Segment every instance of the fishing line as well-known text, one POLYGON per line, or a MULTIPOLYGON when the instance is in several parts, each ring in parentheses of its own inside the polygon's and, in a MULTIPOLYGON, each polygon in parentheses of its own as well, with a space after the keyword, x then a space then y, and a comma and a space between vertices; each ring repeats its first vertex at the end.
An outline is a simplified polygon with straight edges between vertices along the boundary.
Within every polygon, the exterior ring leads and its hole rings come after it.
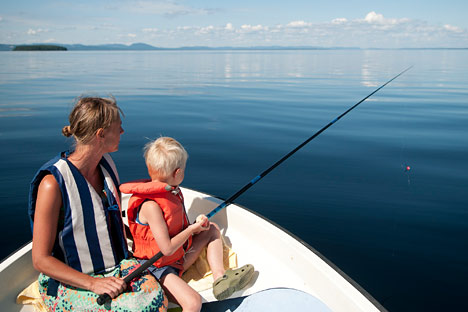
MULTIPOLYGON (((413 66, 409 67, 392 78, 368 95, 362 99, 326 125, 287 154, 280 159, 275 163, 260 174, 255 177, 237 192, 215 208, 205 216, 209 219, 211 218, 221 210, 229 205, 236 199, 273 170, 299 150, 347 114, 359 105, 397 78, 412 68, 413 66)), ((124 278, 125 283, 128 283, 143 272, 146 269, 163 256, 162 252, 159 252, 124 278)), ((102 294, 97 299, 97 304, 102 305, 111 299, 108 294, 102 294)))
MULTIPOLYGON (((406 175, 407 181, 407 189, 410 190, 411 186, 411 177, 413 168, 413 164, 408 158, 407 151, 408 139, 408 135, 406 131, 402 134, 400 134, 400 138, 401 146, 400 151, 399 160, 401 171, 406 175)), ((398 221, 396 214, 396 209, 392 209, 392 215, 391 215, 393 222, 391 232, 390 232, 393 237, 393 242, 397 241, 397 233, 399 233, 399 225, 398 221)), ((404 129, 409 122, 410 122, 410 118, 408 118, 408 114, 404 113, 402 118, 398 118, 401 120, 401 124, 400 128, 404 129)), ((397 248, 394 243, 390 253, 391 257, 394 258, 397 256, 397 248)), ((408 105, 407 101, 404 101, 402 107, 401 112, 408 112, 408 105)), ((394 286, 390 293, 395 292, 394 286)), ((393 296, 392 293, 389 297, 393 296)))
MULTIPOLYGON (((412 172, 412 165, 404 155, 406 152, 407 147, 407 143, 406 136, 403 136, 401 139, 400 160, 400 167, 407 177, 407 184, 409 188, 411 184, 411 181, 410 176, 412 172)), ((407 104, 405 101, 405 105, 404 109, 406 112, 407 108, 407 104)), ((407 121, 406 114, 405 117, 403 121, 407 121)))
POLYGON ((402 171, 406 174, 407 178, 407 184, 409 188, 411 184, 411 179, 412 167, 409 163, 408 161, 403 161, 403 151, 406 150, 406 143, 402 143, 404 144, 401 149, 400 155, 400 159, 401 167, 402 171))

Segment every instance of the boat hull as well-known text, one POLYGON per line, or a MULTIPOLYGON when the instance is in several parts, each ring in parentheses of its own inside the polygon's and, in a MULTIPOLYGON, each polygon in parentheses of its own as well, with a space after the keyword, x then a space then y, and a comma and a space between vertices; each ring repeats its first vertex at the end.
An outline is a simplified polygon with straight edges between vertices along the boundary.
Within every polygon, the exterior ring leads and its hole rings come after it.
MULTIPOLYGON (((232 203, 214 216, 211 221, 217 223, 227 243, 237 255, 239 266, 249 263, 254 265, 256 272, 248 288, 235 293, 232 297, 244 297, 274 288, 283 288, 294 289, 312 295, 332 311, 342 312, 365 311, 386 311, 383 307, 366 292, 318 252, 301 240, 272 222, 243 207, 232 203)), ((0 306, 7 311, 33 311, 31 306, 22 306, 15 303, 17 295, 37 278, 38 274, 32 266, 31 253, 32 243, 29 243, 0 264, 0 286, 2 290, 0 297, 0 306)), ((221 199, 199 192, 190 189, 182 188, 189 219, 193 222, 199 214, 207 214, 221 203, 221 199)), ((204 302, 213 302, 215 299, 210 289, 200 292, 204 302)), ((125 208, 129 198, 128 194, 123 194, 122 207, 125 208)))

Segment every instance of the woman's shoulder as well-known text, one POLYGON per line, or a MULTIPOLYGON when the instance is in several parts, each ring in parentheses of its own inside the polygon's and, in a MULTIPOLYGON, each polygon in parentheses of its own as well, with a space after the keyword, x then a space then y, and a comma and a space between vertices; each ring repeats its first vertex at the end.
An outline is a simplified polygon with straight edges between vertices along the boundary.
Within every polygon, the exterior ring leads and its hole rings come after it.
POLYGON ((49 191, 53 191, 55 190, 60 191, 59 185, 55 177, 50 173, 45 175, 44 176, 40 183, 40 189, 43 189, 49 191))

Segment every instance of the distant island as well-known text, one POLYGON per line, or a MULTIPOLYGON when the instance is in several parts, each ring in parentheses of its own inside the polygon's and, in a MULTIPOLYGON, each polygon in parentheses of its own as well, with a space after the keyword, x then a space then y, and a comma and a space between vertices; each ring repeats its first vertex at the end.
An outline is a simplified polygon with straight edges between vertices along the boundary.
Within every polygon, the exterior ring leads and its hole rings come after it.
POLYGON ((15 46, 13 49, 13 51, 67 51, 67 48, 62 46, 54 45, 18 45, 20 46, 15 46))

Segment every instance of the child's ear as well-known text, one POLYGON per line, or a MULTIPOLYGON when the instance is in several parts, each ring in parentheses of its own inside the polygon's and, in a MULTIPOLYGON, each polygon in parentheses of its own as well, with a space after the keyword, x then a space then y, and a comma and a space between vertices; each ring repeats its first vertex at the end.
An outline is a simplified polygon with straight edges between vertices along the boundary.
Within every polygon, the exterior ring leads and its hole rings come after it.
POLYGON ((178 168, 174 171, 173 176, 175 177, 178 173, 179 175, 179 173, 181 169, 179 168, 178 168))

